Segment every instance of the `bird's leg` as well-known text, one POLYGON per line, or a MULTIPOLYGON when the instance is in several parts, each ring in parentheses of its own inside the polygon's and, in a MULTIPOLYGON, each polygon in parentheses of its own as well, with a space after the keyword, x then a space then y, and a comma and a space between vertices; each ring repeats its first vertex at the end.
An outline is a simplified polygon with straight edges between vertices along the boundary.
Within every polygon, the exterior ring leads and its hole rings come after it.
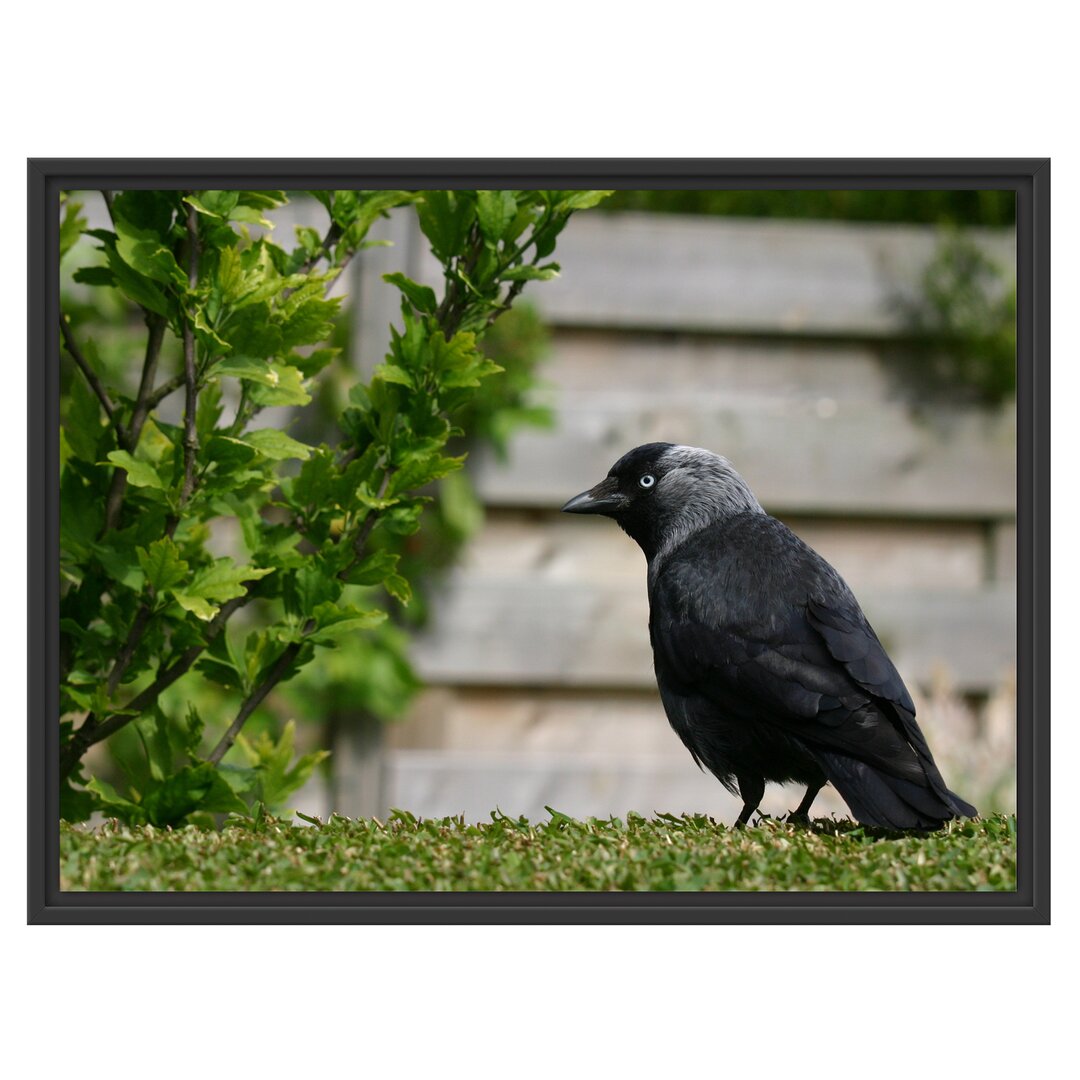
POLYGON ((760 776, 741 776, 736 774, 740 795, 744 801, 744 805, 736 823, 736 828, 744 828, 752 815, 758 807, 764 794, 765 785, 764 778, 760 776))
POLYGON ((809 823, 809 811, 818 793, 825 783, 809 784, 806 793, 796 810, 789 814, 788 821, 797 821, 803 823, 809 823))

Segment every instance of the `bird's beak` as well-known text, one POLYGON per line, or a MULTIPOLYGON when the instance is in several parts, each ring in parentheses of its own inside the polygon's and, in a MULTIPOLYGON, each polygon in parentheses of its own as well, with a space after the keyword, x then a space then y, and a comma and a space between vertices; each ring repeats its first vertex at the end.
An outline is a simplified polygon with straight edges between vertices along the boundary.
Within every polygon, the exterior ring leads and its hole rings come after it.
POLYGON ((563 512, 582 514, 612 514, 626 507, 629 501, 627 497, 618 490, 618 479, 609 477, 587 491, 583 492, 571 499, 561 508, 563 512))

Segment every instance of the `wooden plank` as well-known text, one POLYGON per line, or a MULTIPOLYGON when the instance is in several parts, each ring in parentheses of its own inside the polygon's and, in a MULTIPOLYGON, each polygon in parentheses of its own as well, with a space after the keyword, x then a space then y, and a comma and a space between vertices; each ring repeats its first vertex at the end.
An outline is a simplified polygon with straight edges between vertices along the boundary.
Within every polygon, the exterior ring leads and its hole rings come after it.
POLYGON ((991 534, 989 540, 989 552, 991 576, 993 580, 1005 582, 1015 582, 1017 575, 1017 532, 1015 522, 1002 522, 991 526, 991 534))
MULTIPOLYGON (((916 291, 922 270, 934 256, 941 234, 931 227, 776 220, 744 220, 704 217, 593 212, 575 217, 560 237, 555 257, 563 269, 560 278, 527 291, 527 296, 554 325, 733 333, 860 336, 891 336, 903 329, 904 321, 898 301, 916 291)), ((1011 273, 1015 271, 1015 239, 1012 230, 968 230, 967 234, 1011 273)), ((438 265, 428 255, 421 274, 430 285, 439 283, 438 265)))
MULTIPOLYGON (((613 758, 682 763, 687 760, 687 751, 671 729, 655 686, 641 691, 592 691, 587 689, 535 688, 479 688, 466 686, 423 691, 402 721, 388 727, 387 750, 450 750, 487 754, 500 753, 608 755, 613 758)), ((960 754, 978 729, 977 709, 968 703, 945 697, 917 694, 916 703, 922 726, 932 744, 960 754)))
MULTIPOLYGON (((673 405, 701 401, 743 408, 775 407, 781 401, 819 415, 831 413, 830 405, 867 405, 878 408, 889 402, 902 406, 912 396, 893 344, 803 339, 749 338, 730 339, 708 336, 574 329, 557 329, 552 336, 552 347, 540 371, 555 386, 554 404, 586 403, 591 407, 624 408, 645 398, 673 405)), ((916 395, 915 402, 923 408, 927 403, 916 395)))
MULTIPOLYGON (((494 807, 514 817, 522 814, 536 822, 549 820, 547 805, 577 818, 618 816, 624 818, 629 810, 649 816, 657 812, 707 813, 722 821, 734 822, 742 802, 727 793, 711 775, 700 772, 686 755, 684 760, 651 761, 603 755, 452 752, 398 751, 388 755, 389 806, 406 807, 418 816, 430 818, 463 814, 467 822, 488 822, 494 807)), ((784 814, 795 808, 800 794, 795 788, 770 785, 761 806, 765 813, 784 814)), ((815 803, 816 814, 848 816, 838 795, 826 787, 815 803)))
MULTIPOLYGON (((647 688, 653 685, 652 659, 647 630, 648 612, 644 581, 635 589, 620 585, 509 579, 501 581, 482 580, 463 572, 453 574, 434 601, 434 615, 428 631, 416 639, 412 655, 420 675, 431 684, 461 685, 647 688)), ((995 585, 968 592, 912 591, 861 594, 860 601, 905 679, 925 685, 942 676, 962 691, 985 691, 999 684, 1015 664, 1015 590, 1010 586, 995 585)))
MULTIPOLYGON (((976 589, 986 577, 985 529, 981 523, 827 520, 788 517, 787 524, 840 571, 852 588, 860 591, 916 588, 937 590, 976 589)), ((585 582, 638 588, 644 579, 645 561, 638 547, 610 522, 584 520, 564 515, 497 510, 490 513, 484 526, 471 540, 461 555, 461 565, 474 580, 500 581, 517 578, 538 582, 585 582)))
POLYGON ((492 505, 555 507, 605 476, 615 460, 632 447, 654 440, 707 447, 730 458, 767 508, 776 513, 963 518, 1007 518, 1015 516, 1015 415, 1011 413, 956 412, 937 423, 916 419, 901 406, 889 403, 872 410, 833 401, 826 411, 811 411, 781 399, 756 409, 732 408, 703 391, 697 401, 683 404, 642 400, 602 407, 578 398, 563 403, 555 432, 521 431, 513 438, 507 463, 481 449, 470 462, 481 498, 492 505))

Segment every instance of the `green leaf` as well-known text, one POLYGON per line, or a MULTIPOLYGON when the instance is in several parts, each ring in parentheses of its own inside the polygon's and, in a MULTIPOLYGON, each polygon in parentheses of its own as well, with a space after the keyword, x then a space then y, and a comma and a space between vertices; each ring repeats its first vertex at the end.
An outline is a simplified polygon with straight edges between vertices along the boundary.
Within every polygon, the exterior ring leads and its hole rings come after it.
POLYGON ((272 363, 270 367, 270 382, 254 381, 249 393, 251 400, 260 406, 303 405, 309 403, 312 399, 303 386, 302 374, 297 369, 284 364, 272 363))
POLYGON ((145 583, 145 577, 139 565, 137 554, 129 547, 103 542, 95 542, 90 545, 96 558, 114 581, 136 591, 141 591, 145 583))
POLYGON ((615 192, 611 190, 583 190, 564 193, 564 197, 560 199, 555 207, 556 211, 574 211, 592 208, 615 192))
POLYGON ((194 597, 173 591, 172 594, 177 603, 184 609, 194 614, 203 621, 211 621, 219 611, 219 607, 200 597, 194 597))
POLYGON ((277 387, 280 383, 280 375, 273 365, 264 360, 243 356, 229 356, 213 363, 207 372, 208 377, 221 376, 229 376, 248 380, 272 387, 277 387))
POLYGON ((198 196, 193 195, 184 197, 183 201, 192 206, 200 213, 210 217, 226 221, 239 202, 240 196, 239 191, 214 190, 202 191, 198 196))
MULTIPOLYGON (((66 413, 64 417, 64 425, 70 446, 78 458, 87 462, 95 462, 98 452, 98 446, 103 428, 103 420, 100 402, 85 380, 80 376, 73 380, 68 398, 66 413)), ((93 366, 93 357, 89 355, 90 340, 84 347, 93 366)))
POLYGON ((127 471, 129 483, 137 487, 146 487, 164 490, 166 485, 155 469, 153 465, 147 462, 136 460, 128 451, 119 450, 110 452, 107 456, 110 463, 127 471))
POLYGON ((425 314, 435 315, 438 304, 435 292, 431 288, 419 284, 399 272, 383 274, 383 280, 397 287, 409 301, 415 309, 425 314))
POLYGON ((386 382, 391 383, 413 389, 415 385, 413 378, 409 372, 398 366, 384 363, 377 366, 373 373, 373 378, 379 378, 386 382))
POLYGON ((319 447, 309 458, 302 467, 293 484, 291 496, 295 506, 321 508, 326 500, 335 472, 333 456, 326 448, 319 447))
POLYGON ((147 820, 146 812, 140 805, 119 795, 111 785, 95 776, 86 785, 86 790, 96 797, 95 802, 106 816, 119 818, 129 824, 144 824, 147 820))
POLYGON ((116 286, 116 277, 109 268, 104 266, 81 267, 73 273, 73 281, 92 286, 116 286))
POLYGON ((407 580, 400 575, 393 574, 384 581, 383 586, 387 592, 405 606, 409 604, 412 598, 412 590, 407 580))
POLYGON ((333 603, 341 595, 342 583, 319 561, 312 560, 300 567, 286 582, 284 593, 287 607, 293 613, 304 618, 311 617, 318 606, 328 602, 333 603))
POLYGON ((279 355, 286 350, 281 327, 272 321, 270 307, 266 302, 250 303, 246 298, 244 306, 234 312, 227 322, 219 328, 219 334, 232 348, 235 355, 261 358, 279 355))
POLYGON ((137 273, 166 285, 171 285, 181 290, 186 288, 188 283, 187 276, 181 269, 171 251, 163 244, 162 239, 154 230, 138 228, 116 213, 114 225, 117 237, 116 251, 126 264, 137 273))
POLYGON ((505 369, 486 358, 480 358, 463 367, 444 373, 439 379, 439 385, 441 389, 448 389, 479 386, 481 379, 501 372, 505 369))
POLYGON ((79 211, 83 208, 83 204, 69 199, 64 203, 64 215, 61 221, 59 231, 59 244, 60 260, 74 246, 86 225, 86 219, 79 216, 79 211))
POLYGON ((345 579, 349 585, 373 586, 381 584, 386 578, 395 572, 400 558, 399 554, 384 550, 380 550, 373 553, 365 558, 348 572, 345 579))
POLYGON ((243 583, 263 578, 273 572, 273 568, 257 568, 249 566, 237 566, 231 559, 223 558, 196 574, 189 585, 184 591, 186 595, 218 601, 223 601, 242 596, 247 592, 243 583))
POLYGON ((479 191, 477 195, 477 215, 481 231, 488 245, 494 247, 502 237, 508 225, 515 219, 517 204, 513 192, 505 190, 497 191, 479 191))
POLYGON ((73 787, 69 780, 65 780, 60 789, 60 819, 72 823, 84 821, 90 817, 95 807, 95 801, 92 795, 85 791, 73 787))
POLYGON ((295 459, 305 461, 311 456, 311 448, 277 429, 269 428, 244 432, 242 442, 253 447, 262 455, 273 460, 295 459))
POLYGON ((173 772, 174 760, 174 748, 170 737, 168 720, 160 708, 155 706, 152 716, 139 718, 135 722, 136 729, 142 738, 147 757, 151 778, 161 782, 173 772))
POLYGON ((244 465, 253 460, 257 453, 256 449, 241 439, 224 435, 213 435, 207 442, 203 451, 202 456, 206 461, 214 463, 221 469, 230 470, 244 465))
POLYGON ((223 339, 207 320, 205 309, 200 307, 195 313, 193 324, 199 344, 211 355, 222 355, 231 351, 233 347, 231 343, 223 339))
POLYGON ((501 276, 504 281, 550 280, 558 276, 560 271, 559 264, 551 263, 544 266, 525 265, 513 268, 505 272, 501 276))
POLYGON ((121 257, 114 246, 108 246, 106 252, 109 266, 121 291, 133 301, 148 310, 167 318, 170 313, 169 304, 165 295, 152 280, 132 269, 121 257))
POLYGON ((257 785, 264 803, 275 806, 306 783, 317 765, 329 755, 325 750, 304 755, 292 762, 295 737, 295 722, 291 720, 283 728, 281 736, 275 743, 266 731, 250 741, 241 733, 236 742, 255 769, 258 778, 257 785))
POLYGON ((207 383, 198 396, 196 411, 196 433, 200 445, 205 443, 209 439, 221 417, 223 411, 221 387, 220 382, 215 380, 207 383))
POLYGON ((219 291, 221 300, 227 304, 231 303, 242 295, 245 285, 245 277, 241 263, 240 253, 234 247, 226 247, 219 250, 216 278, 216 286, 219 291))
POLYGON ((318 605, 312 612, 312 617, 316 620, 317 629, 308 636, 313 642, 322 643, 337 639, 350 634, 372 629, 383 623, 387 617, 386 612, 376 609, 361 609, 353 605, 340 606, 327 602, 318 605))
POLYGON ((460 254, 475 212, 475 205, 465 192, 439 191, 424 191, 422 201, 417 203, 417 211, 420 227, 431 244, 433 254, 444 263, 460 254))
POLYGON ((295 226, 295 232, 298 240, 305 253, 309 258, 313 257, 321 250, 322 240, 318 232, 313 228, 306 226, 295 226))
POLYGON ((436 454, 432 456, 411 461, 394 473, 388 490, 390 495, 396 495, 406 491, 422 487, 461 468, 467 455, 456 457, 443 457, 436 454))
POLYGON ((256 208, 243 205, 239 205, 232 210, 229 216, 231 221, 232 220, 250 224, 257 224, 269 229, 273 229, 273 222, 267 218, 256 208))
POLYGON ((300 345, 319 343, 329 338, 333 332, 333 319, 336 315, 340 306, 340 300, 336 299, 330 300, 310 299, 301 304, 283 323, 281 329, 283 347, 287 349, 300 345))
POLYGON ((187 576, 188 563, 179 557, 179 549, 170 538, 166 537, 152 543, 147 548, 137 547, 137 556, 148 583, 155 591, 160 592, 180 583, 187 576))
POLYGON ((303 378, 308 379, 313 377, 334 360, 341 353, 342 349, 329 347, 314 350, 305 356, 297 353, 291 353, 286 359, 288 364, 300 370, 303 378))
POLYGON ((228 557, 216 561, 213 565, 200 571, 181 591, 174 588, 168 590, 181 607, 205 621, 213 618, 218 612, 218 603, 246 595, 245 583, 260 579, 274 572, 273 568, 238 567, 228 557))
MULTIPOLYGON (((152 825, 159 827, 178 825, 189 814, 200 808, 215 788, 216 767, 209 763, 203 763, 195 766, 186 766, 167 778, 161 785, 148 793, 142 802, 142 807, 152 825)), ((224 784, 223 788, 231 797, 233 806, 239 801, 224 784)))

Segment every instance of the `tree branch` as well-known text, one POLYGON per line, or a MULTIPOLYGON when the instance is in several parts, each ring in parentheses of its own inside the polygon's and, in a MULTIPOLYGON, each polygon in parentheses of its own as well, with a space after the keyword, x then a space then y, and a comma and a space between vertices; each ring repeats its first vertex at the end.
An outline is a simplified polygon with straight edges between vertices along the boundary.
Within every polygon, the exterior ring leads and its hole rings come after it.
MULTIPOLYGON (((150 401, 153 397, 152 387, 165 331, 165 319, 150 312, 147 316, 148 334, 140 385, 124 445, 130 452, 134 453, 145 421, 153 406, 150 401)), ((101 536, 117 526, 127 483, 127 472, 117 467, 113 473, 106 499, 106 511, 101 536)))
MULTIPOLYGON (((194 475, 195 457, 198 447, 195 425, 197 402, 197 379, 193 320, 190 316, 184 318, 183 335, 185 402, 184 427, 184 475, 180 496, 180 506, 186 504, 193 491, 195 479, 194 475)), ((188 276, 189 288, 194 290, 198 276, 198 260, 199 254, 197 212, 189 204, 187 216, 188 254, 188 276)))
MULTIPOLYGON (((211 752, 207 760, 216 766, 232 746, 237 736, 249 717, 284 676, 302 648, 303 641, 290 643, 263 680, 246 698, 232 723, 211 752)), ((305 635, 314 624, 310 622, 305 629, 305 635)))
MULTIPOLYGON (((127 725, 157 700, 158 696, 189 670, 204 650, 221 633, 230 617, 254 598, 249 592, 223 604, 214 618, 207 626, 203 643, 191 646, 159 674, 154 681, 123 707, 123 712, 113 713, 100 721, 90 713, 73 737, 61 757, 61 779, 67 777, 90 746, 102 741, 127 725)), ((246 588, 254 587, 256 580, 243 583, 246 588)))
POLYGON ((147 399, 147 413, 153 411, 162 400, 181 387, 185 384, 185 373, 179 373, 168 380, 156 389, 147 399))
POLYGON ((147 316, 148 336, 141 378, 130 425, 131 450, 134 450, 143 426, 150 412, 157 402, 156 392, 153 388, 167 320, 158 315, 152 314, 147 316))
POLYGON ((82 353, 65 318, 61 314, 60 327, 65 347, 81 371, 100 402, 109 421, 116 430, 118 441, 122 447, 127 445, 127 436, 117 414, 117 410, 105 388, 82 353))
POLYGON ((342 237, 342 230, 336 222, 332 221, 327 233, 321 242, 319 250, 301 265, 297 273, 309 273, 322 258, 332 258, 331 247, 342 237))
MULTIPOLYGON (((344 581, 348 574, 361 560, 365 546, 379 518, 381 511, 371 508, 361 527, 353 541, 353 557, 348 565, 338 573, 338 577, 344 581)), ((378 493, 376 498, 381 499, 385 496, 391 478, 395 470, 393 466, 388 464, 385 469, 378 493)))
POLYGON ((125 672, 144 633, 151 614, 151 607, 145 603, 140 606, 133 621, 127 640, 119 653, 107 680, 107 692, 110 698, 115 692, 125 672))

